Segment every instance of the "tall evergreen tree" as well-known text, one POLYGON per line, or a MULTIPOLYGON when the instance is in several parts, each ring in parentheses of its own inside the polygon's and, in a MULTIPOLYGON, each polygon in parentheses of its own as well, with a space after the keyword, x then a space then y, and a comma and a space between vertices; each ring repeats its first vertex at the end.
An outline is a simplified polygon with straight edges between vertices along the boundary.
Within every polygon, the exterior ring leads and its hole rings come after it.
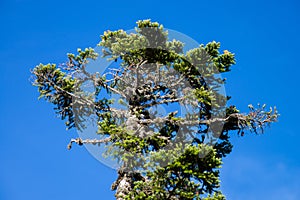
POLYGON ((226 106, 226 102, 231 98, 223 93, 225 81, 219 74, 229 72, 235 63, 234 54, 226 50, 220 53, 220 43, 212 42, 184 52, 184 43, 176 40, 169 40, 167 31, 159 23, 148 20, 138 21, 135 33, 128 33, 122 30, 103 32, 99 46, 103 49, 100 56, 92 47, 84 50, 78 49, 78 54, 68 54, 68 62, 58 66, 54 64, 40 64, 33 69, 34 79, 34 85, 38 87, 40 98, 44 98, 55 106, 55 110, 65 122, 68 129, 74 128, 80 131, 86 130, 91 119, 97 126, 96 133, 101 139, 72 139, 67 148, 71 148, 73 143, 90 145, 95 144, 101 145, 106 149, 105 154, 119 162, 118 178, 112 185, 112 190, 116 190, 116 199, 215 199, 226 199, 220 190, 219 170, 222 164, 222 159, 231 152, 233 146, 230 141, 230 133, 235 132, 241 136, 246 132, 258 134, 263 133, 264 127, 277 120, 278 114, 275 107, 267 111, 265 105, 254 107, 249 104, 249 113, 243 114, 234 106, 226 106), (110 60, 114 63, 101 74, 91 68, 100 57, 110 60))

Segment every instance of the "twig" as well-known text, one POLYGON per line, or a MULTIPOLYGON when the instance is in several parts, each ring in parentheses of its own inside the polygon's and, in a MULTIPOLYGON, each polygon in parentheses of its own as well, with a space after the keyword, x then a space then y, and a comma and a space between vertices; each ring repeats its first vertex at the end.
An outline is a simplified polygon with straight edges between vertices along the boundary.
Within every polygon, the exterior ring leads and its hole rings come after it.
POLYGON ((86 144, 91 144, 95 145, 98 144, 98 145, 102 143, 106 143, 110 141, 111 139, 111 137, 107 137, 109 138, 102 139, 98 140, 100 139, 88 139, 82 140, 81 138, 71 139, 71 140, 67 147, 69 151, 72 148, 72 144, 75 143, 81 146, 81 145, 86 144))

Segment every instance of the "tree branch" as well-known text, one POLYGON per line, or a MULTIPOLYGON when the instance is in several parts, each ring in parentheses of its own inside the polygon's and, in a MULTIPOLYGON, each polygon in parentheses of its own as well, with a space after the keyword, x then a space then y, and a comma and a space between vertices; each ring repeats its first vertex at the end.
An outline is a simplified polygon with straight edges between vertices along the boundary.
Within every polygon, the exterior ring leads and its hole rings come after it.
POLYGON ((111 139, 111 137, 107 137, 109 138, 102 139, 98 140, 100 139, 88 139, 82 140, 81 138, 71 139, 71 140, 67 147, 70 150, 72 148, 72 144, 75 143, 79 145, 87 144, 91 144, 96 145, 96 144, 100 145, 102 143, 108 143, 111 139))

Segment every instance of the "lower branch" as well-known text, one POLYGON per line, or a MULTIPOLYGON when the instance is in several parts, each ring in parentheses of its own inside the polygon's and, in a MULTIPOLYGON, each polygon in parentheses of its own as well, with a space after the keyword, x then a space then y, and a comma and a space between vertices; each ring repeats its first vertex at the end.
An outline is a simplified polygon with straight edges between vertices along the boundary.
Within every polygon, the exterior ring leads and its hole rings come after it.
POLYGON ((98 140, 100 139, 88 139, 82 140, 81 138, 71 139, 71 140, 67 147, 70 150, 72 148, 72 144, 75 143, 79 145, 87 144, 91 144, 96 145, 96 144, 100 145, 102 143, 106 143, 110 141, 111 139, 111 137, 107 137, 109 138, 102 139, 98 140))

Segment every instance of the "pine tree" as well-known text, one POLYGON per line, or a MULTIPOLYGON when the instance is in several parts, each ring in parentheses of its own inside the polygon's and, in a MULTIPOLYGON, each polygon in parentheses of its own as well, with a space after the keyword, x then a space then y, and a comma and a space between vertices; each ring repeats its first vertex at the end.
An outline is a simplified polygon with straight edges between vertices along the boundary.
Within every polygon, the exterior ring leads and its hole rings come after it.
POLYGON ((227 50, 220 54, 220 43, 212 42, 184 52, 184 44, 180 41, 168 39, 168 32, 159 23, 148 20, 137 21, 136 33, 129 33, 122 30, 104 32, 98 45, 102 48, 101 56, 92 47, 84 50, 78 49, 78 54, 68 54, 68 61, 62 65, 50 64, 40 64, 33 69, 34 80, 33 84, 37 86, 41 97, 54 104, 56 113, 64 120, 68 129, 74 128, 79 131, 85 130, 88 126, 86 122, 93 118, 98 130, 94 132, 102 139, 72 139, 68 146, 69 150, 74 142, 80 145, 96 144, 105 146, 107 155, 115 159, 119 164, 117 180, 112 184, 112 190, 116 190, 116 199, 206 199, 222 200, 226 198, 219 189, 220 185, 219 174, 223 158, 231 152, 233 146, 229 139, 232 132, 244 137, 245 131, 256 134, 263 133, 265 127, 277 120, 278 114, 275 107, 267 111, 265 104, 256 108, 250 105, 248 114, 243 114, 234 106, 227 107, 226 102, 231 98, 223 93, 223 87, 226 81, 219 75, 230 71, 235 62, 234 54, 227 50), (88 69, 91 62, 95 63, 100 57, 114 62, 114 67, 108 68, 101 74, 88 69))

